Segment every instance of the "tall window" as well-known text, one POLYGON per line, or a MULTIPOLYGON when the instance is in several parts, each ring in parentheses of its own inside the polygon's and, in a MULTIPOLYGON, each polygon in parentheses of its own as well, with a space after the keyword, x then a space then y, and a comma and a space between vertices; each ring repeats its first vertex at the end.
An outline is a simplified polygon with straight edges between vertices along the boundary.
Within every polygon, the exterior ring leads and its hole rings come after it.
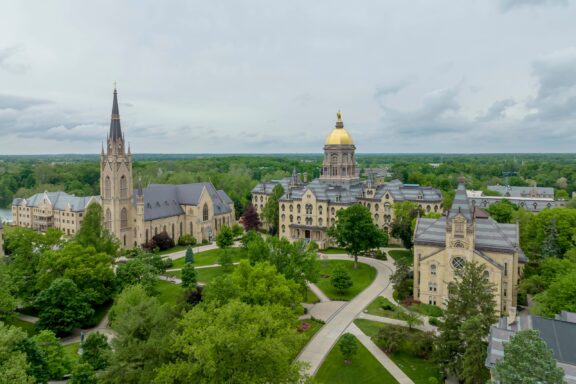
POLYGON ((209 217, 209 215, 208 206, 206 202, 203 207, 203 221, 208 221, 209 217))
POLYGON ((463 237, 464 235, 464 223, 465 222, 457 220, 459 221, 455 221, 455 236, 458 237, 463 237))
POLYGON ((121 222, 121 229, 126 229, 128 226, 128 215, 126 207, 121 210, 120 220, 121 222))
POLYGON ((111 181, 109 176, 106 176, 104 186, 104 195, 105 199, 110 199, 111 197, 111 181))
POLYGON ((110 209, 107 209, 106 212, 105 219, 105 223, 106 227, 108 230, 112 230, 112 215, 110 209))
POLYGON ((120 179, 120 194, 121 198, 127 198, 128 196, 127 180, 125 176, 123 174, 122 177, 120 179))
POLYGON ((437 271, 437 267, 436 264, 432 264, 430 267, 430 274, 432 275, 436 275, 437 271))

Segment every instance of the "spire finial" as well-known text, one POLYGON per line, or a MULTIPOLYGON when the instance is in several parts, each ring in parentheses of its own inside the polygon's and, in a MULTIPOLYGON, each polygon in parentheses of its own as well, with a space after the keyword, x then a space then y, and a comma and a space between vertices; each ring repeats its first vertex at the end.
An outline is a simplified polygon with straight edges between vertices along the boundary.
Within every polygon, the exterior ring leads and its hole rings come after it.
POLYGON ((340 110, 338 110, 337 115, 337 121, 335 127, 338 128, 342 128, 344 127, 340 110))
POLYGON ((113 82, 114 92, 118 91, 117 90, 117 82, 115 81, 113 82))

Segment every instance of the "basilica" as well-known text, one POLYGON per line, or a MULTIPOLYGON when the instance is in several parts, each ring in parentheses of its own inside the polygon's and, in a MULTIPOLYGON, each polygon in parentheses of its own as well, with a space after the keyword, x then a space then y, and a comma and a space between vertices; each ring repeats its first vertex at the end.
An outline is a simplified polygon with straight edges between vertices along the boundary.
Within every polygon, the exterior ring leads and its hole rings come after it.
POLYGON ((211 182, 175 185, 167 184, 151 184, 146 187, 138 180, 134 189, 131 148, 127 145, 122 131, 119 112, 117 90, 114 88, 111 122, 105 145, 101 149, 100 168, 100 196, 76 197, 63 192, 45 192, 36 194, 28 198, 15 198, 12 205, 13 225, 45 231, 49 228, 61 229, 67 235, 74 235, 79 229, 86 209, 91 202, 101 204, 104 214, 105 225, 118 239, 124 248, 147 244, 155 234, 166 232, 176 242, 181 235, 191 235, 199 241, 211 241, 225 224, 229 226, 235 223, 234 203, 223 190, 217 190, 211 182))

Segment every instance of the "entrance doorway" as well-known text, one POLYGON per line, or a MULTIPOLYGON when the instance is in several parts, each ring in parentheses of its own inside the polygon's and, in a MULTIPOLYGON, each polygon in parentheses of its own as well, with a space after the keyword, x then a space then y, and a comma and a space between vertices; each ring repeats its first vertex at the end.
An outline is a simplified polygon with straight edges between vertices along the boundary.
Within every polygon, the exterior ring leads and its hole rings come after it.
POLYGON ((305 230, 305 239, 310 239, 311 237, 310 230, 305 230))

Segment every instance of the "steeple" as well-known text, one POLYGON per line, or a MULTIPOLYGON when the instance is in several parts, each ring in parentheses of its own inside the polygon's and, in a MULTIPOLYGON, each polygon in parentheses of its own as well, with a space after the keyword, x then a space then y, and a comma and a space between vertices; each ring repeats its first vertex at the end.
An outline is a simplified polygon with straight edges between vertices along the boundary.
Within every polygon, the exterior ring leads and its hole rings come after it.
POLYGON ((113 95, 113 102, 110 127, 109 138, 115 141, 119 139, 123 138, 120 121, 119 110, 117 96, 117 90, 115 85, 113 95))

